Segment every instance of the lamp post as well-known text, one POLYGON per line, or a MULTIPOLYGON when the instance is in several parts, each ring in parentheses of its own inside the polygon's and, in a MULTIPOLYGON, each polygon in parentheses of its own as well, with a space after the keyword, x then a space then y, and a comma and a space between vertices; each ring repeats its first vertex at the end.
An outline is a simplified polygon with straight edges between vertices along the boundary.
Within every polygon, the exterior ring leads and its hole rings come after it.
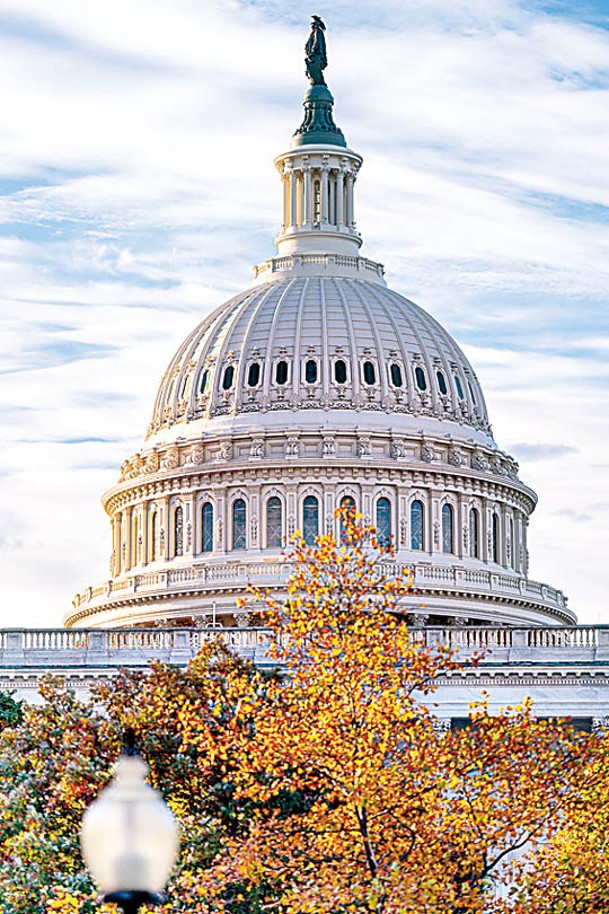
POLYGON ((124 750, 116 763, 112 780, 85 812, 81 826, 80 839, 83 857, 100 892, 102 902, 116 903, 126 914, 135 914, 142 905, 161 903, 166 882, 177 858, 179 842, 177 821, 159 794, 144 781, 149 770, 136 747, 134 730, 126 730, 124 750))

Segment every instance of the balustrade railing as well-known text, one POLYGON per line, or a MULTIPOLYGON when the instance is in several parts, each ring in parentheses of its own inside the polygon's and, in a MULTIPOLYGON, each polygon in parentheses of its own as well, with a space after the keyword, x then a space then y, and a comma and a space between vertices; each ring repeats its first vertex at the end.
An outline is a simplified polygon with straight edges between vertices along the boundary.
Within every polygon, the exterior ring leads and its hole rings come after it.
MULTIPOLYGON (((0 669, 32 666, 62 669, 66 667, 133 666, 144 668, 149 660, 161 660, 182 665, 189 661, 203 645, 217 639, 236 652, 263 664, 268 662, 266 654, 271 636, 270 631, 260 628, 208 628, 70 629, 8 629, 0 631, 0 669)), ((609 626, 585 626, 522 628, 483 626, 410 629, 412 641, 432 647, 440 645, 455 649, 465 662, 472 654, 482 655, 482 663, 543 663, 556 661, 568 663, 603 663, 609 666, 609 626)))
MULTIPOLYGON (((104 602, 109 594, 167 591, 172 588, 183 589, 190 586, 199 587, 203 584, 226 584, 232 582, 238 587, 248 582, 263 583, 264 579, 285 579, 292 571, 290 563, 283 561, 263 562, 228 562, 218 564, 204 563, 172 568, 163 571, 136 573, 108 581, 105 585, 85 590, 74 598, 74 608, 104 602)), ((422 562, 414 565, 412 569, 416 586, 420 588, 431 585, 461 591, 465 588, 471 588, 473 592, 486 591, 490 595, 506 593, 511 597, 517 594, 559 609, 564 609, 566 604, 562 592, 545 585, 513 575, 500 574, 487 570, 473 570, 454 565, 445 565, 422 562)), ((397 563, 379 562, 379 570, 388 575, 396 573, 397 563)))

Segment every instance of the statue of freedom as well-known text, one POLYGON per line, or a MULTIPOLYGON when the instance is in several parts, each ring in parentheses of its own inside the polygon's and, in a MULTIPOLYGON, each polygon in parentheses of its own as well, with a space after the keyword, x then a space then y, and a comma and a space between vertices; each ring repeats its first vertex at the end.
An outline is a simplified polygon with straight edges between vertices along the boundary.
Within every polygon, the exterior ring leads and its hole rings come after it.
POLYGON ((306 73, 312 85, 326 85, 323 72, 327 65, 327 60, 325 36, 325 25, 319 16, 312 15, 311 33, 305 46, 306 73))

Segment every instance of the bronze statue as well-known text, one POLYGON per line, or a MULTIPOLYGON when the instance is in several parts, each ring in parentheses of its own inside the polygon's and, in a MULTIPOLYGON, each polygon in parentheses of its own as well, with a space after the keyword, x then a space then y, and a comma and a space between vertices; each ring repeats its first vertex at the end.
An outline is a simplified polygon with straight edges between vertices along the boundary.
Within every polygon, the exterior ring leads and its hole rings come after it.
POLYGON ((311 33, 305 46, 306 73, 312 85, 326 85, 323 74, 323 71, 327 65, 326 45, 324 31, 325 33, 325 25, 319 16, 312 15, 311 33))

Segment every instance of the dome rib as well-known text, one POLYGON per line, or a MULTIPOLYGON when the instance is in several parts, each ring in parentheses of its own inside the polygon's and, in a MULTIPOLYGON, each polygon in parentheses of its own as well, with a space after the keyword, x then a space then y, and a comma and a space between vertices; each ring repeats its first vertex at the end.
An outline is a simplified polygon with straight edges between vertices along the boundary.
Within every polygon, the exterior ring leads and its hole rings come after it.
POLYGON ((179 348, 161 382, 150 431, 167 438, 162 429, 220 416, 296 410, 338 410, 384 412, 409 425, 410 432, 426 428, 431 434, 429 422, 453 424, 441 434, 460 435, 458 426, 467 426, 489 436, 485 404, 475 373, 456 343, 434 319, 412 302, 373 281, 333 275, 311 276, 296 275, 261 285, 236 296, 202 322, 179 348), (366 351, 377 366, 378 377, 373 387, 364 387, 361 374, 366 351), (339 351, 350 367, 350 377, 341 386, 334 383, 333 364, 339 351), (282 357, 289 363, 291 375, 285 388, 275 385, 274 365, 282 357), (302 365, 311 352, 320 365, 316 382, 307 384, 302 365), (247 368, 254 358, 261 362, 262 376, 256 388, 247 387, 247 368), (388 369, 393 358, 402 363, 403 386, 394 388, 388 369), (229 353, 235 372, 231 389, 223 392, 222 383, 229 353), (426 373, 427 387, 420 397, 414 371, 418 362, 426 373), (445 371, 448 395, 441 395, 438 387, 437 370, 445 371), (200 396, 200 374, 208 368, 210 375, 205 396, 200 396), (463 401, 458 397, 454 381, 455 369, 463 388, 463 401), (415 425, 417 416, 426 421, 415 425))

